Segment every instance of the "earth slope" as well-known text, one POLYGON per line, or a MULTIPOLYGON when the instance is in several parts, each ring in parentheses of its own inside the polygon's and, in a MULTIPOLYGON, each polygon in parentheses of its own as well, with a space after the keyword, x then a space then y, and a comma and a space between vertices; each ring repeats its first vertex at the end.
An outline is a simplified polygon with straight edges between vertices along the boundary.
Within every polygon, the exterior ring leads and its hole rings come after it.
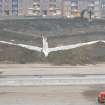
POLYGON ((89 64, 94 64, 98 63, 105 62, 105 43, 101 42, 97 42, 96 44, 90 45, 85 46, 73 49, 72 50, 60 51, 50 53, 48 57, 43 57, 45 56, 41 53, 33 51, 23 48, 11 45, 4 44, 0 44, 0 63, 5 63, 12 64, 10 63, 14 64, 17 63, 17 64, 34 63, 46 63, 59 65, 64 64, 76 65, 78 64, 82 65, 89 64))

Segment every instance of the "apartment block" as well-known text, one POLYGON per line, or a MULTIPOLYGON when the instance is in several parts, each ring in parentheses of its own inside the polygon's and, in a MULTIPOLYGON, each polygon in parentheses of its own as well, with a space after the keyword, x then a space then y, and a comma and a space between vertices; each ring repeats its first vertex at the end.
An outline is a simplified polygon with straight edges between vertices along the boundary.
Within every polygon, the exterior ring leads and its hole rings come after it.
POLYGON ((63 15, 64 17, 68 17, 68 19, 71 15, 71 9, 70 0, 65 0, 63 3, 63 15))
POLYGON ((94 17, 105 17, 105 0, 0 0, 0 16, 55 16, 70 17, 68 18, 73 17, 79 17, 82 11, 86 10, 87 9, 91 9, 94 13, 94 17))
MULTIPOLYGON (((63 15, 64 14, 63 16, 68 17, 80 17, 82 11, 91 9, 93 11, 94 15, 94 17, 98 17, 96 18, 101 17, 101 9, 102 11, 101 6, 101 0, 64 0, 64 6, 63 4, 64 11, 63 15)), ((105 1, 105 0, 102 0, 104 1, 105 1)))
POLYGON ((18 16, 23 14, 21 13, 22 11, 22 0, 0 0, 0 16, 18 16))
POLYGON ((12 6, 11 11, 12 9, 12 15, 14 16, 18 16, 18 11, 19 11, 18 7, 19 3, 18 5, 18 0, 12 0, 12 6))
POLYGON ((64 0, 31 0, 30 3, 31 1, 30 5, 31 4, 28 9, 28 14, 31 15, 46 16, 61 16, 62 12, 62 1, 64 0))
POLYGON ((94 16, 97 17, 101 17, 104 13, 105 9, 103 8, 105 8, 104 4, 105 2, 104 2, 105 0, 26 0, 24 4, 23 2, 24 5, 21 7, 24 8, 23 11, 24 13, 23 14, 27 16, 27 15, 30 16, 57 16, 72 17, 79 17, 82 11, 86 9, 92 9, 93 13, 94 11, 94 16))
POLYGON ((80 12, 78 8, 78 0, 64 0, 64 5, 63 6, 64 10, 63 13, 65 17, 79 17, 80 16, 80 12))
POLYGON ((63 7, 62 2, 64 1, 60 0, 49 0, 49 5, 48 12, 50 13, 47 13, 51 16, 61 16, 62 14, 62 5, 63 7))

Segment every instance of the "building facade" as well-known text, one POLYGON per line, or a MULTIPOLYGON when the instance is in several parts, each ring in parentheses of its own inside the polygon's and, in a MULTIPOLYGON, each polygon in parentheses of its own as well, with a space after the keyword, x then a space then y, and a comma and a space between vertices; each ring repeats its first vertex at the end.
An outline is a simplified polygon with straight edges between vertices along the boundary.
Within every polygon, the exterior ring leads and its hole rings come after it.
POLYGON ((0 0, 0 16, 17 16, 22 15, 22 1, 20 0, 0 0))
POLYGON ((14 16, 18 16, 18 10, 19 12, 18 5, 19 5, 18 0, 12 0, 12 6, 11 11, 12 9, 12 15, 14 16))
POLYGON ((64 10, 63 13, 65 17, 72 17, 70 18, 75 17, 80 17, 80 13, 78 5, 78 0, 64 0, 64 5, 63 6, 64 10))
POLYGON ((70 17, 68 18, 73 17, 79 17, 82 11, 87 10, 85 9, 90 9, 94 12, 94 16, 97 17, 105 17, 105 0, 0 0, 0 16, 57 16, 70 17))
POLYGON ((31 2, 30 0, 31 4, 29 8, 28 9, 28 15, 32 15, 43 16, 61 16, 62 12, 62 8, 63 6, 62 7, 63 2, 62 4, 63 0, 44 0, 44 3, 43 0, 31 0, 31 2))
POLYGON ((64 6, 63 4, 64 12, 63 14, 66 14, 63 16, 72 17, 79 17, 84 10, 91 10, 93 13, 95 18, 100 18, 105 17, 105 0, 64 0, 64 6))

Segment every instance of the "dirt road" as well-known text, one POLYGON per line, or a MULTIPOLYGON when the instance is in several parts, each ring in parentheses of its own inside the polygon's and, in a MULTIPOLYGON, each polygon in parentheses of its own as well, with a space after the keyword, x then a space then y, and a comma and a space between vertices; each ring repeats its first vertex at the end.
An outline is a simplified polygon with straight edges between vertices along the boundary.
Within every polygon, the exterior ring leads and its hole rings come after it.
POLYGON ((22 65, 14 64, 15 65, 11 64, 13 65, 9 64, 10 65, 6 64, 4 64, 2 65, 1 63, 0 67, 0 71, 1 75, 51 75, 64 74, 62 75, 67 74, 67 75, 72 74, 76 74, 74 75, 79 74, 105 74, 105 64, 92 65, 82 66, 71 66, 67 65, 63 66, 62 64, 62 66, 58 66, 43 64, 26 64, 22 65))
MULTIPOLYGON (((96 99, 99 92, 104 90, 105 89, 105 85, 87 85, 89 86, 84 85, 81 86, 47 86, 37 87, 39 86, 33 87, 0 87, 0 105, 98 105, 96 99)), ((0 65, 0 71, 4 71, 4 74, 10 74, 15 73, 15 75, 20 73, 21 74, 31 74, 35 73, 36 74, 40 73, 44 74, 59 73, 65 74, 63 73, 76 73, 74 74, 81 73, 101 73, 103 74, 105 72, 104 67, 105 65, 99 65, 91 66, 93 65, 87 66, 79 66, 75 67, 71 66, 61 67, 58 66, 50 68, 52 67, 49 65, 42 65, 38 64, 40 65, 0 65)))
POLYGON ((96 98, 99 91, 104 90, 104 86, 77 86, 79 87, 73 86, 52 86, 54 87, 49 86, 47 87, 0 87, 0 105, 97 105, 97 103, 96 98))

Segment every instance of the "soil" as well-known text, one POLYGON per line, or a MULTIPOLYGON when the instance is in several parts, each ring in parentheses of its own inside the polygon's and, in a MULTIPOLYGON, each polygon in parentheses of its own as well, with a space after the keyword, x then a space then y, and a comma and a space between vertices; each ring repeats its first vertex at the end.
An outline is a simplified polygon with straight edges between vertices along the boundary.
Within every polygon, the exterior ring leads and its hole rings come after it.
MULTIPOLYGON (((75 19, 62 19, 64 18, 56 19, 43 19, 39 18, 41 19, 30 19, 26 20, 24 19, 4 20, 0 20, 0 40, 3 41, 10 41, 8 42, 14 41, 14 43, 19 43, 23 44, 39 46, 42 47, 42 43, 40 35, 43 33, 48 39, 49 47, 52 47, 64 45, 73 44, 86 42, 98 40, 105 40, 105 20, 94 20, 90 23, 89 24, 88 20, 84 19, 83 20, 79 18, 75 19)), ((64 51, 53 52, 49 54, 49 55, 46 59, 43 54, 23 48, 11 45, 3 44, 0 43, 0 63, 17 64, 36 63, 44 63, 58 65, 67 64, 74 65, 81 64, 79 65, 91 64, 95 64, 105 62, 105 44, 103 43, 97 43, 93 45, 81 47, 75 49, 64 51)))
POLYGON ((98 42, 98 43, 91 45, 81 47, 70 50, 63 51, 59 51, 50 53, 48 57, 43 57, 45 56, 41 53, 34 51, 29 50, 24 48, 12 45, 2 44, 0 44, 0 61, 1 65, 2 63, 6 64, 4 63, 11 64, 18 64, 35 63, 40 63, 45 64, 45 63, 49 64, 58 65, 66 64, 75 65, 79 64, 80 65, 91 64, 95 64, 103 62, 105 62, 105 43, 101 42, 98 42))

